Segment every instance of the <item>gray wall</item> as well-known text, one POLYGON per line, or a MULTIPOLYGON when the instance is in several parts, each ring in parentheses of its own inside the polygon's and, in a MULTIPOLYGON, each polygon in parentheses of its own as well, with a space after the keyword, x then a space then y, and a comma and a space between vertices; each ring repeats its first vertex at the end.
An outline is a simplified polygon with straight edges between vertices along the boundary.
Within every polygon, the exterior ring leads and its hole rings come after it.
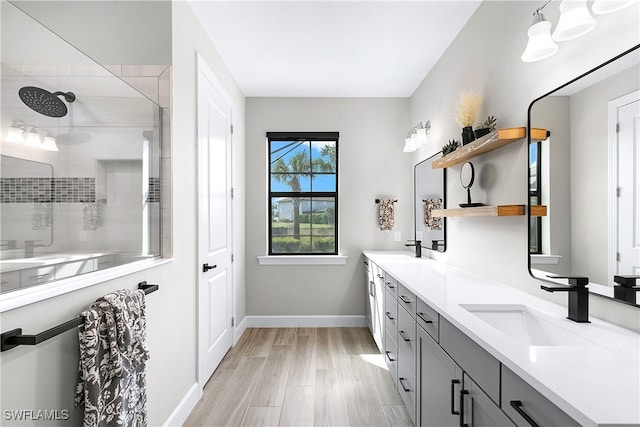
MULTIPOLYGON (((540 6, 539 2, 520 2, 484 1, 469 22, 411 97, 411 121, 427 118, 431 120, 435 138, 439 136, 443 146, 449 138, 459 138, 460 130, 454 118, 456 101, 460 90, 471 89, 484 94, 484 102, 480 117, 496 115, 499 127, 527 126, 527 107, 531 101, 576 76, 640 42, 638 4, 624 11, 608 15, 598 16, 596 29, 581 38, 562 43, 556 56, 534 63, 523 63, 520 58, 527 41, 526 33, 534 10, 540 6)), ((448 238, 447 253, 437 257, 443 261, 514 286, 536 295, 566 305, 566 295, 549 294, 539 289, 540 282, 531 278, 527 271, 527 217, 506 218, 453 218, 448 221, 448 238)), ((524 140, 472 160, 479 178, 473 190, 476 199, 492 204, 527 204, 527 148, 524 140)), ((590 300, 592 314, 640 330, 640 310, 593 296, 590 300)), ((456 203, 465 196, 456 179, 448 179, 448 194, 450 203, 456 203)), ((557 1, 544 10, 546 18, 555 24, 558 17, 557 1)), ((416 162, 434 153, 435 147, 417 152, 414 157, 416 162)), ((450 169, 454 176, 460 171, 458 166, 450 169)))
POLYGON ((384 98, 337 99, 333 98, 248 98, 247 103, 247 154, 246 159, 247 181, 247 200, 251 205, 246 217, 247 273, 247 315, 365 315, 365 280, 361 260, 361 249, 405 249, 403 243, 413 235, 413 227, 410 222, 412 206, 412 169, 409 155, 402 152, 404 136, 410 128, 408 99, 384 98), (346 265, 332 266, 274 266, 258 265, 257 256, 267 255, 267 154, 266 131, 339 131, 339 252, 349 257, 346 265), (379 231, 375 198, 392 197, 397 199, 394 231, 401 231, 402 242, 395 242, 393 231, 379 231))
MULTIPOLYGON (((236 193, 234 211, 235 253, 234 273, 236 286, 235 303, 236 319, 245 317, 244 251, 244 97, 220 59, 189 6, 184 2, 172 2, 172 48, 173 54, 172 131, 172 158, 162 161, 173 162, 173 173, 164 177, 172 182, 173 197, 169 202, 173 207, 173 260, 167 264, 88 287, 71 293, 2 313, 0 317, 3 331, 21 327, 25 333, 37 333, 73 318, 92 301, 113 290, 134 287, 141 280, 160 285, 160 290, 147 297, 147 336, 151 357, 147 365, 149 426, 162 425, 196 382, 197 321, 196 314, 196 173, 196 50, 201 54, 228 91, 233 101, 236 130, 234 137, 234 174, 236 193)), ((59 425, 79 425, 81 412, 72 406, 78 361, 78 334, 70 331, 35 347, 23 346, 1 354, 2 409, 68 409, 73 414, 70 421, 60 421, 59 425)), ((79 8, 77 19, 86 19, 79 8)), ((102 37, 90 37, 99 44, 102 37)), ((3 419, 2 425, 14 424, 3 419)), ((21 425, 33 425, 33 420, 21 425)), ((138 21, 146 21, 143 15, 138 21)), ((115 59, 120 63, 128 61, 115 59)))

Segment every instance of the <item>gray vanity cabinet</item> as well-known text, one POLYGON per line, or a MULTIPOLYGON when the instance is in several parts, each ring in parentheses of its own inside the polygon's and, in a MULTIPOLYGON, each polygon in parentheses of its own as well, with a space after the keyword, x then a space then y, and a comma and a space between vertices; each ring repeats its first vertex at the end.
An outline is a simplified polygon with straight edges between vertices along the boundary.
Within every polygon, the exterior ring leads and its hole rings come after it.
POLYGON ((499 427, 514 425, 500 409, 500 362, 479 346, 449 322, 441 317, 427 305, 419 301, 419 310, 428 321, 424 324, 429 329, 418 328, 418 403, 418 426, 447 426, 452 425, 484 427, 492 426, 499 427), (439 325, 437 336, 433 329, 434 322, 439 325), (482 385, 482 389, 472 378, 471 374, 482 385), (439 336, 439 345, 434 339, 439 336))
POLYGON ((423 328, 418 328, 418 342, 417 346, 418 352, 417 363, 418 417, 416 425, 421 426, 446 427, 459 425, 459 393, 462 388, 462 370, 442 349, 430 335, 423 328))
POLYGON ((580 425, 555 405, 509 369, 502 365, 502 392, 501 405, 503 410, 518 426, 529 427, 535 425, 541 426, 576 427, 580 425))

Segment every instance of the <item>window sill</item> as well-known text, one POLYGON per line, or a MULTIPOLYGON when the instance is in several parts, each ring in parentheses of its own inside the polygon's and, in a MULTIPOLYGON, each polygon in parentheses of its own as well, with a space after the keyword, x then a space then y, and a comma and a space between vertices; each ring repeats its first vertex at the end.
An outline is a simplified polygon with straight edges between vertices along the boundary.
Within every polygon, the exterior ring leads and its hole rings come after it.
POLYGON ((291 256, 259 256, 257 257, 259 265, 345 265, 347 261, 348 257, 343 255, 329 255, 307 256, 302 255, 298 256, 293 255, 291 256))
POLYGON ((558 265, 559 261, 562 256, 558 255, 535 254, 530 255, 531 261, 531 265, 558 265))

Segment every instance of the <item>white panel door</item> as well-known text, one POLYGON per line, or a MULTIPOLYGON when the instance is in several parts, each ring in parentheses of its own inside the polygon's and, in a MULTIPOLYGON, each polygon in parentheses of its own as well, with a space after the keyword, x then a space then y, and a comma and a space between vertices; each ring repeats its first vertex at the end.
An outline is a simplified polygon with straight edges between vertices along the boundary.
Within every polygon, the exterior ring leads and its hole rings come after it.
POLYGON ((198 379, 201 390, 232 344, 233 340, 232 318, 233 314, 232 233, 231 140, 232 111, 231 102, 212 72, 200 57, 198 57, 198 170, 199 182, 198 187, 198 274, 199 280, 198 293, 199 365, 198 379))
POLYGON ((640 275, 640 178, 639 174, 640 154, 640 100, 637 99, 618 108, 618 205, 618 265, 617 271, 619 275, 640 275))

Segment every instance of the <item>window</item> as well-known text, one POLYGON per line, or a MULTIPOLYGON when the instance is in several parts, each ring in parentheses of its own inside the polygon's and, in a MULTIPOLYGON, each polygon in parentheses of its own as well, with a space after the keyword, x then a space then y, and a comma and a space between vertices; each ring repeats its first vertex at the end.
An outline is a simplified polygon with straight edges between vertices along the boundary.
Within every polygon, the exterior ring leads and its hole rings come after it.
POLYGON ((338 132, 267 132, 269 155, 269 255, 336 255, 338 251, 337 225, 338 213, 338 173, 337 169, 338 153, 338 132))
MULTIPOLYGON (((530 206, 541 205, 541 184, 540 180, 541 176, 541 141, 529 144, 529 202, 530 206)), ((542 254, 542 219, 539 215, 538 217, 530 216, 530 246, 529 250, 531 254, 542 254)))

